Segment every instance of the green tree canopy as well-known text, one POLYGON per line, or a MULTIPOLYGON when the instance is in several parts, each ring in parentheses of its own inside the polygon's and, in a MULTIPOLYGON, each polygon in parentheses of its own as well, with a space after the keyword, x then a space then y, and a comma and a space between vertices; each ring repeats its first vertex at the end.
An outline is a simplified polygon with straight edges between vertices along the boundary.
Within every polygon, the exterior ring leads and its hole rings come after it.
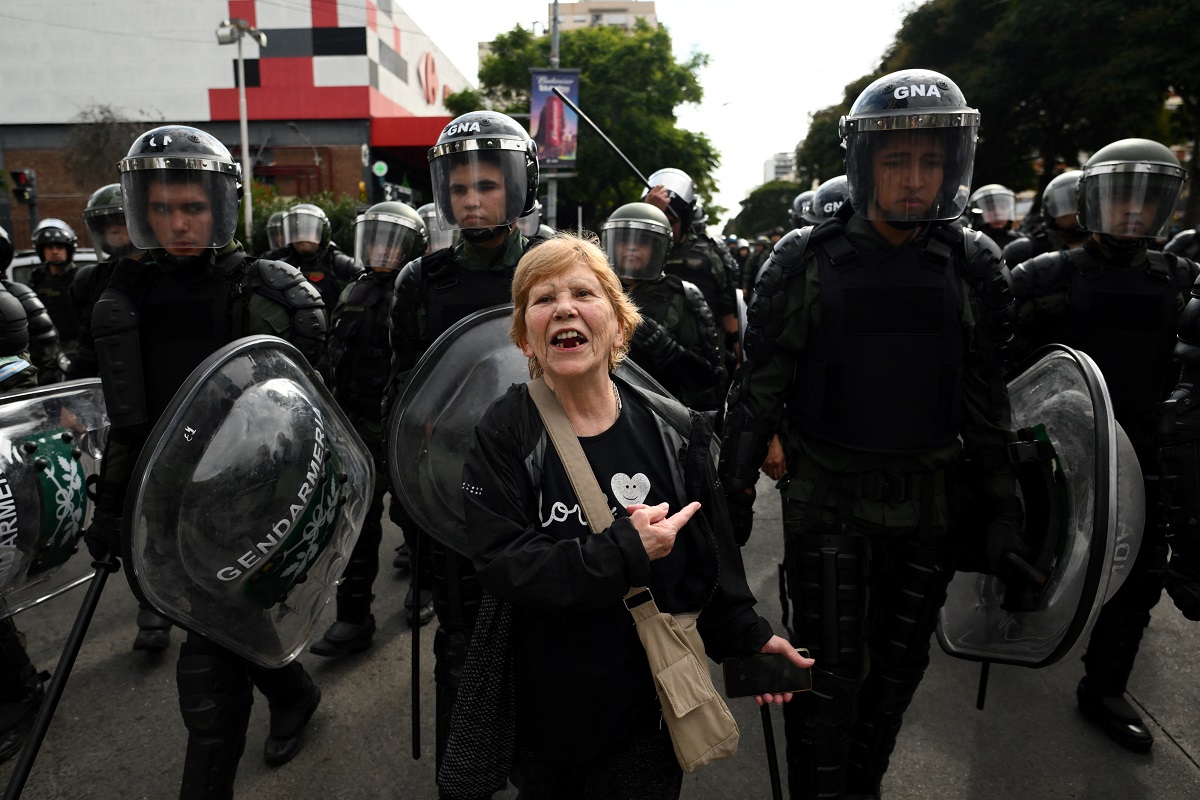
MULTIPOLYGON (((683 62, 674 61, 669 33, 640 21, 631 33, 610 27, 584 28, 560 32, 560 66, 580 70, 580 106, 645 176, 665 166, 681 169, 694 179, 711 218, 722 211, 708 202, 714 191, 712 176, 720 159, 708 136, 678 128, 674 109, 684 103, 699 103, 703 93, 695 73, 708 62, 705 54, 693 53, 683 62)), ((490 42, 491 51, 481 62, 479 73, 480 88, 451 95, 445 103, 455 115, 486 107, 512 115, 528 115, 530 108, 530 69, 549 66, 550 36, 536 37, 518 26, 490 42)), ((595 229, 616 207, 640 198, 645 188, 616 154, 581 120, 579 125, 578 176, 558 183, 559 221, 576 219, 575 207, 582 206, 584 227, 595 229)))
POLYGON ((803 190, 800 184, 789 181, 776 180, 764 184, 754 189, 746 199, 741 202, 741 209, 736 217, 727 224, 723 233, 727 235, 732 234, 749 239, 766 233, 774 227, 779 226, 790 229, 789 213, 794 199, 803 190))
POLYGON ((823 118, 843 114, 869 81, 902 68, 930 68, 946 74, 960 86, 970 104, 981 111, 980 135, 972 184, 1001 183, 1017 191, 1042 188, 1062 169, 1077 168, 1079 153, 1089 153, 1113 141, 1138 135, 1172 144, 1172 134, 1194 142, 1200 134, 1200 90, 1193 76, 1200 74, 1200 8, 1173 0, 1146 0, 1137 4, 1119 0, 930 0, 909 12, 877 71, 847 86, 842 104, 815 114, 807 137, 797 148, 798 164, 821 163, 817 154, 827 152, 832 132, 823 118), (1171 89, 1181 93, 1190 91, 1174 121, 1164 109, 1163 100, 1171 89))

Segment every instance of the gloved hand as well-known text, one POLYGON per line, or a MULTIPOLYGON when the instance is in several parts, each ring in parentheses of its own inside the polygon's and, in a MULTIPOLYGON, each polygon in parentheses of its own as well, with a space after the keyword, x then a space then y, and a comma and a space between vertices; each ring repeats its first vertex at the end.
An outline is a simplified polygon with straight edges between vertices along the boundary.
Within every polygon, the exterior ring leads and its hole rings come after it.
POLYGON ((1037 608, 1038 594, 1046 578, 1032 566, 1030 549, 1024 532, 1024 514, 1019 500, 1014 497, 995 501, 995 511, 985 526, 984 571, 1001 579, 1005 585, 1005 598, 1001 607, 1005 610, 1014 612, 1033 611, 1037 608))
POLYGON ((666 356, 670 350, 673 342, 669 334, 663 326, 655 320, 645 317, 635 330, 631 342, 631 346, 653 358, 661 358, 666 356))
POLYGON ((120 544, 120 520, 111 518, 107 515, 102 513, 96 513, 84 533, 84 540, 90 554, 95 561, 119 564, 120 544))
POLYGON ((726 503, 735 541, 739 547, 745 546, 752 532, 754 512, 753 507, 756 497, 756 490, 752 487, 747 490, 730 490, 726 492, 726 503))
POLYGON ((1186 618, 1193 621, 1200 621, 1200 558, 1198 553, 1191 552, 1192 548, 1182 543, 1170 540, 1177 537, 1167 537, 1172 549, 1170 560, 1163 572, 1163 580, 1164 586, 1177 607, 1186 618))

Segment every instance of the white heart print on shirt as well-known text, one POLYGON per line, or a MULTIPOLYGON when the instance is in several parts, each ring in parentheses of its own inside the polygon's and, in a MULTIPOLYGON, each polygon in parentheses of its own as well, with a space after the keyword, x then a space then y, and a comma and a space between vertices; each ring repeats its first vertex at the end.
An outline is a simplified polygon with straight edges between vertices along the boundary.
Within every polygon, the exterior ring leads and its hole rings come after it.
POLYGON ((612 476, 610 485, 614 495, 623 507, 643 503, 648 495, 650 488, 650 482, 647 476, 640 472, 632 476, 622 473, 617 473, 612 476))

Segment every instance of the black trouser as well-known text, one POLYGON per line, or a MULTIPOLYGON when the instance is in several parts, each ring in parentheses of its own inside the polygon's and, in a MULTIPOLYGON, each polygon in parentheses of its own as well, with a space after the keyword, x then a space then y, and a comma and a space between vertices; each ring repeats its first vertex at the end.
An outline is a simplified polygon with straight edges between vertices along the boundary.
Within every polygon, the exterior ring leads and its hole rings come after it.
POLYGON ((669 733, 665 726, 653 725, 636 733, 616 747, 579 766, 568 767, 534 750, 518 745, 515 752, 513 782, 519 788, 518 800, 663 800, 674 800, 681 795, 682 773, 675 756, 669 733))
POLYGON ((1146 516, 1141 547, 1121 588, 1103 606, 1091 633, 1083 659, 1089 688, 1102 696, 1116 696, 1124 693, 1145 629, 1149 624, 1152 608, 1158 603, 1163 590, 1162 571, 1167 562, 1167 546, 1161 524, 1162 514, 1159 499, 1159 481, 1148 479, 1145 483, 1146 499, 1146 516))
POLYGON ((337 620, 358 625, 364 624, 370 614, 374 596, 371 590, 379 569, 379 550, 382 540, 382 519, 384 511, 384 497, 388 490, 390 481, 386 473, 386 467, 380 460, 375 459, 376 477, 369 506, 357 539, 337 590, 337 620))
POLYGON ((921 504, 921 521, 909 528, 887 527, 852 518, 845 496, 824 511, 791 498, 785 514, 785 560, 796 646, 808 647, 816 661, 812 691, 797 695, 784 709, 790 795, 793 800, 842 797, 845 793, 877 794, 906 711, 928 665, 930 640, 954 570, 955 549, 945 527, 929 524, 934 499, 930 493, 921 504))
MULTIPOLYGON (((306 696, 311 683, 301 664, 297 660, 281 668, 270 669, 259 666, 196 633, 189 632, 181 648, 177 669, 177 683, 181 713, 189 734, 180 794, 181 800, 218 800, 231 797, 238 764, 244 748, 253 698, 251 686, 257 687, 274 707, 298 702, 306 696)), ((273 725, 272 736, 286 735, 292 732, 275 730, 273 725)))

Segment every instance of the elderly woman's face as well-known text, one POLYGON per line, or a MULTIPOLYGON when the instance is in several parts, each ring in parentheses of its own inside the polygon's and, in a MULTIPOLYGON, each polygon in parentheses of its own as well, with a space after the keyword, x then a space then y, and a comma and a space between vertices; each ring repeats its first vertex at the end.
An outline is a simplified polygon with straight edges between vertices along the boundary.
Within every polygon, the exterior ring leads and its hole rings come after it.
POLYGON ((527 358, 536 357, 547 375, 552 379, 582 375, 598 368, 607 372, 610 354, 624 336, 618 325, 615 309, 595 274, 585 265, 577 263, 546 280, 532 286, 526 304, 525 338, 522 349, 527 358))

